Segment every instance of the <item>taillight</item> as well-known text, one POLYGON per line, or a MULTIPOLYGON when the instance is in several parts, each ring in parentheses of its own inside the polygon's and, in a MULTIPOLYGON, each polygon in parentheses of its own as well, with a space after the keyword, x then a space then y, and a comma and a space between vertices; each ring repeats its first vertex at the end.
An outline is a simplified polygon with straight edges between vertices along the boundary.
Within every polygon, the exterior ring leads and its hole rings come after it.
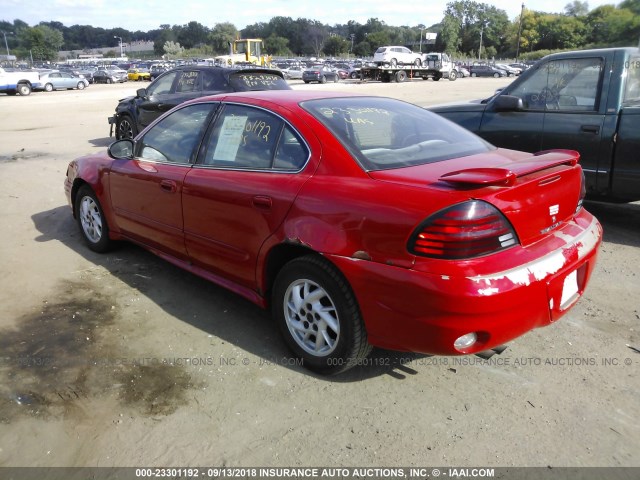
POLYGON ((586 183, 584 171, 582 171, 581 176, 581 183, 580 196, 577 205, 576 209, 576 213, 579 212, 583 205, 583 202, 586 196, 586 183))
POLYGON ((409 240, 408 249, 411 253, 421 256, 443 259, 466 259, 484 255, 508 248, 519 243, 515 232, 508 221, 497 208, 483 201, 474 200, 458 204, 439 211, 427 219, 418 227, 409 240))

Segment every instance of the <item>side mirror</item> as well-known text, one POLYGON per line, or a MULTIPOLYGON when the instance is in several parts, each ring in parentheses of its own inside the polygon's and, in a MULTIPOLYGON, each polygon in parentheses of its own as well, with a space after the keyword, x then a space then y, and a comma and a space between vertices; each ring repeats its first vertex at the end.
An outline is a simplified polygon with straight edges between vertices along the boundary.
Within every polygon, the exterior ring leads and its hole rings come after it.
POLYGON ((147 96, 147 92, 145 88, 141 88, 136 91, 136 96, 142 98, 146 97, 147 96))
POLYGON ((519 97, 508 95, 498 95, 494 100, 493 104, 495 111, 520 111, 524 110, 524 105, 522 99, 519 97))
POLYGON ((133 159, 133 149, 134 145, 132 139, 121 139, 111 144, 108 148, 108 154, 111 158, 116 159, 133 159))

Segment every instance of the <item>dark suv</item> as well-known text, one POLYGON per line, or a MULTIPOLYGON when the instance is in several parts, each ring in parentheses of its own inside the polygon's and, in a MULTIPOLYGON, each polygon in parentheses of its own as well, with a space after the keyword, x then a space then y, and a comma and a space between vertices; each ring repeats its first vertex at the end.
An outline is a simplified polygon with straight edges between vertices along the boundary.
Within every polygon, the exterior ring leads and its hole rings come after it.
POLYGON ((281 71, 264 68, 237 69, 201 66, 183 66, 168 71, 157 77, 148 87, 137 90, 136 96, 122 99, 117 106, 115 115, 108 118, 111 137, 114 124, 116 139, 132 138, 162 114, 179 104, 198 97, 220 93, 241 91, 290 89, 281 71))

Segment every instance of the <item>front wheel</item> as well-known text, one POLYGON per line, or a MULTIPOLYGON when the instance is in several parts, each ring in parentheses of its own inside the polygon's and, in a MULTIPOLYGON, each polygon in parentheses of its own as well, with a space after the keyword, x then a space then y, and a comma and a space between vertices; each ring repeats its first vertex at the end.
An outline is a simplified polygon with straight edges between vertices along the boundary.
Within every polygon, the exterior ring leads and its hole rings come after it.
POLYGON ((277 322, 286 342, 296 357, 301 358, 306 368, 324 374, 337 374, 359 364, 371 351, 363 321, 354 295, 345 278, 331 263, 316 255, 309 255, 293 260, 285 265, 277 276, 272 294, 272 308, 274 318, 277 322))
POLYGON ((477 78, 477 74, 475 73, 471 73, 471 75, 470 76, 475 78, 476 76, 477 78))
POLYGON ((455 81, 458 77, 457 72, 454 70, 452 70, 449 74, 449 80, 451 81, 455 81))
POLYGON ((51 83, 47 83, 44 87, 44 90, 47 92, 52 92, 53 90, 53 85, 51 83))
POLYGON ((85 86, 84 82, 78 82, 77 87, 78 90, 82 90, 86 87, 85 86))
POLYGON ((133 139, 137 133, 136 128, 131 119, 127 114, 122 116, 118 117, 116 124, 116 139, 119 140, 128 138, 133 139))
POLYGON ((101 206, 93 190, 87 185, 83 185, 78 191, 75 202, 76 215, 76 219, 85 242, 90 249, 96 252, 102 253, 107 251, 114 245, 109 236, 109 228, 101 206))
POLYGON ((494 78, 500 78, 500 74, 496 72, 496 73, 493 74, 494 78))

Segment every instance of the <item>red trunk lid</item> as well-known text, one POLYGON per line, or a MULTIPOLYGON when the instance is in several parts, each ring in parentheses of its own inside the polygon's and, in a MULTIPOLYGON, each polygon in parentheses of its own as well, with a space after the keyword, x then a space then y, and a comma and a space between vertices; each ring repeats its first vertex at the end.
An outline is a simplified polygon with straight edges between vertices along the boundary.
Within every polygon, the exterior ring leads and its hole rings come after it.
POLYGON ((528 245, 538 240, 574 216, 581 198, 582 170, 578 164, 579 153, 568 150, 557 150, 530 154, 500 149, 495 152, 408 168, 369 172, 373 179, 415 186, 435 188, 442 191, 460 192, 459 200, 476 199, 487 201, 502 211, 514 227, 521 244, 528 245))

